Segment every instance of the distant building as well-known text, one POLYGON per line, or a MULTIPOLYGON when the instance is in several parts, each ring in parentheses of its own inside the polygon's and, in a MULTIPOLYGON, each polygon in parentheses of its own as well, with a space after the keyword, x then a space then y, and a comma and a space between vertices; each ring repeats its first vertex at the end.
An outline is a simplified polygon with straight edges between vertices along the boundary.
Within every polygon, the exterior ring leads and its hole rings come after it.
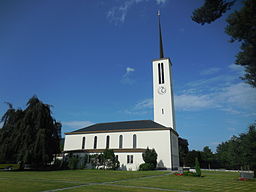
POLYGON ((150 120, 130 121, 103 123, 97 124, 71 132, 65 134, 64 152, 71 153, 81 156, 85 156, 85 154, 94 154, 103 152, 105 148, 112 149, 117 156, 120 163, 120 168, 127 170, 138 170, 140 164, 144 163, 142 156, 147 147, 151 149, 154 148, 158 154, 157 165, 158 168, 175 169, 179 168, 178 133, 176 132, 172 82, 171 63, 169 58, 165 58, 163 50, 161 30, 160 19, 160 13, 159 16, 160 57, 159 59, 153 60, 153 82, 154 104, 154 121, 150 120))

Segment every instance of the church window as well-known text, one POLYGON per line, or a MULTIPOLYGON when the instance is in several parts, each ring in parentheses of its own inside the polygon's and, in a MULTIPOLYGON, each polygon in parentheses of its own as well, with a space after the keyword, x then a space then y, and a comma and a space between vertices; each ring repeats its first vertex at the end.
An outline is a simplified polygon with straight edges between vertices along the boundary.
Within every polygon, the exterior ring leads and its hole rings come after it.
POLYGON ((162 107, 162 114, 164 114, 164 109, 162 107))
POLYGON ((123 148, 123 136, 121 134, 119 137, 119 148, 123 148))
POLYGON ((158 72, 159 84, 161 84, 161 73, 160 62, 158 65, 158 72))
POLYGON ((164 84, 164 70, 163 63, 161 63, 161 70, 162 76, 161 74, 162 80, 162 84, 164 84))
POLYGON ((164 68, 163 63, 158 63, 158 74, 159 84, 164 84, 164 68))
POLYGON ((135 133, 133 136, 133 148, 136 148, 137 146, 137 138, 135 133))
POLYGON ((98 148, 97 147, 97 136, 95 136, 94 139, 94 149, 98 148))
POLYGON ((108 150, 110 141, 110 136, 108 135, 106 139, 106 147, 108 150))
POLYGON ((132 164, 133 162, 133 155, 127 155, 127 162, 128 164, 132 164))
POLYGON ((83 137, 82 140, 82 149, 85 149, 85 137, 83 137))

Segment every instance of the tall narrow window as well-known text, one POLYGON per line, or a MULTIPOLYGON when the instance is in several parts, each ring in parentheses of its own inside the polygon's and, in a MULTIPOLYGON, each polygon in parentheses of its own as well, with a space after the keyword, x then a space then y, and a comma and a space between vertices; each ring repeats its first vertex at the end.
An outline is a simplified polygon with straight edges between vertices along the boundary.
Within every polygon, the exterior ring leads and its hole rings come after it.
POLYGON ((97 136, 95 136, 94 139, 94 149, 98 148, 97 147, 97 136))
POLYGON ((164 114, 164 109, 162 107, 162 114, 164 114))
POLYGON ((123 148, 123 136, 121 134, 119 137, 119 148, 123 148))
POLYGON ((163 85, 164 83, 164 70, 163 63, 161 63, 161 75, 162 81, 161 81, 163 85))
POLYGON ((130 163, 130 155, 127 155, 127 163, 130 163))
POLYGON ((133 155, 127 155, 127 162, 128 164, 132 164, 133 162, 133 155))
POLYGON ((158 74, 159 84, 164 84, 164 68, 163 63, 158 63, 158 74))
POLYGON ((159 84, 161 84, 161 73, 160 62, 158 65, 158 72, 159 84))
POLYGON ((108 150, 110 141, 110 136, 108 135, 106 139, 106 147, 108 150))
POLYGON ((82 149, 85 149, 85 137, 83 137, 82 140, 82 149))
POLYGON ((137 146, 137 141, 136 134, 134 134, 133 137, 133 148, 136 148, 137 146))

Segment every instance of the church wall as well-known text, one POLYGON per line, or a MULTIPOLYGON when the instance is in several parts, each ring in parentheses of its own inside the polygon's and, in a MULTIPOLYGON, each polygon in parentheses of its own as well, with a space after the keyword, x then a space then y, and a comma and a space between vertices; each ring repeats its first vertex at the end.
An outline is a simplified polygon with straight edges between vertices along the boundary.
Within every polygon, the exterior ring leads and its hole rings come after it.
POLYGON ((174 130, 176 129, 175 125, 175 121, 173 103, 172 85, 171 68, 171 64, 169 60, 170 59, 165 58, 163 59, 155 60, 152 65, 153 69, 153 82, 154 114, 154 121, 158 123, 167 127, 173 128, 174 130), (159 64, 160 64, 163 63, 163 72, 162 76, 164 77, 164 81, 160 83, 159 80, 159 75, 161 75, 161 73, 159 73, 159 64), (161 91, 163 89, 166 91, 161 91))
POLYGON ((175 167, 175 169, 179 167, 179 156, 178 141, 178 136, 173 133, 171 133, 171 138, 172 146, 171 144, 172 150, 172 165, 174 169, 175 167))
MULTIPOLYGON (((171 168, 171 155, 170 150, 171 152, 170 146, 171 148, 170 140, 171 136, 170 135, 170 130, 156 130, 152 131, 146 131, 116 132, 100 133, 78 134, 65 135, 65 140, 64 151, 75 150, 82 150, 82 138, 85 137, 85 149, 93 149, 94 137, 97 136, 97 149, 106 149, 106 138, 108 134, 110 137, 110 149, 119 149, 119 136, 123 134, 123 149, 133 149, 133 136, 135 133, 137 140, 137 144, 136 148, 145 149, 148 147, 151 149, 154 148, 158 155, 158 166, 161 167, 171 168)), ((123 164, 128 169, 137 170, 140 164, 144 162, 142 158, 142 153, 136 152, 121 152, 119 153, 115 153, 118 157, 120 162, 120 166, 123 164), (127 155, 134 155, 133 160, 133 164, 127 164, 127 155)))

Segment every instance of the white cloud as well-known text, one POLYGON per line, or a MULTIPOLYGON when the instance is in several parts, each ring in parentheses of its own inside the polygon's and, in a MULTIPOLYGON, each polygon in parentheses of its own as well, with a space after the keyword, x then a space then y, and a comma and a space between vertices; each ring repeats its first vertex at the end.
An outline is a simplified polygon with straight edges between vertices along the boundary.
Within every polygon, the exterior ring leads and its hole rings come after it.
POLYGON ((146 109, 153 108, 153 99, 151 98, 147 99, 146 99, 142 101, 137 103, 134 108, 136 110, 146 109))
MULTIPOLYGON (((135 4, 143 2, 149 2, 149 0, 124 0, 126 1, 122 1, 121 5, 117 6, 114 7, 110 9, 107 13, 107 18, 112 22, 116 24, 120 23, 124 23, 125 20, 129 9, 135 4)), ((158 5, 160 4, 164 4, 168 1, 166 0, 154 0, 158 5)))
POLYGON ((228 131, 235 132, 237 130, 233 127, 231 127, 227 128, 228 131))
POLYGON ((201 91, 176 95, 175 96, 175 105, 177 110, 186 111, 197 110, 208 109, 212 108, 224 111, 235 114, 240 114, 245 112, 249 114, 253 112, 256 107, 256 89, 252 88, 248 85, 242 82, 238 83, 225 84, 221 87, 214 88, 211 90, 205 91, 201 91))
POLYGON ((156 0, 156 3, 159 4, 163 4, 167 2, 167 0, 156 0))
POLYGON ((153 100, 152 98, 148 98, 143 100, 137 103, 131 108, 124 111, 125 113, 135 115, 141 115, 150 113, 151 110, 152 112, 153 106, 153 100))
POLYGON ((175 100, 175 106, 177 110, 188 111, 202 109, 206 108, 210 108, 214 106, 214 104, 211 100, 210 96, 208 95, 195 95, 184 94, 180 95, 175 95, 174 102, 175 100))
POLYGON ((121 82, 124 84, 129 84, 130 85, 134 83, 134 81, 131 77, 131 73, 132 73, 136 70, 134 68, 128 67, 127 66, 125 74, 122 76, 121 82))
POLYGON ((127 67, 126 69, 126 73, 129 73, 135 71, 135 69, 130 67, 127 67))
POLYGON ((88 121, 64 121, 62 122, 61 122, 64 127, 65 125, 65 127, 74 129, 83 128, 91 125, 95 123, 88 121))
POLYGON ((244 67, 243 67, 240 65, 234 64, 232 64, 227 67, 232 70, 232 71, 241 75, 245 74, 244 73, 244 67))
POLYGON ((3 126, 3 122, 0 122, 0 130, 3 126))
POLYGON ((208 69, 207 69, 200 72, 201 75, 209 75, 214 74, 220 71, 221 69, 222 68, 213 67, 208 69))

